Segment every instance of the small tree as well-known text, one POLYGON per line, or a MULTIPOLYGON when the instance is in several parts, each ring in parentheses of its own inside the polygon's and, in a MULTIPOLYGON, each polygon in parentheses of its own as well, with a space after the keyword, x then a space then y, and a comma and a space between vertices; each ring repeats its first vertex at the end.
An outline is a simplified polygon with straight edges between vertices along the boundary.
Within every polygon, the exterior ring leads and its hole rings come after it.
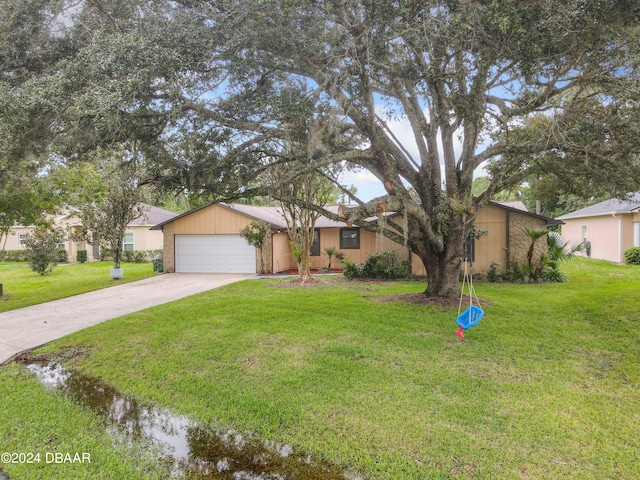
POLYGON ((525 227, 524 231, 531 240, 527 254, 527 261, 530 271, 534 273, 534 277, 538 277, 541 273, 543 266, 542 257, 538 265, 534 265, 534 256, 535 248, 537 241, 545 236, 549 234, 549 230, 539 230, 525 227))
POLYGON ((38 226, 32 233, 28 235, 25 241, 25 251, 27 260, 30 267, 33 271, 43 276, 47 273, 52 271, 57 264, 59 259, 59 244, 63 242, 65 237, 65 233, 63 229, 59 227, 43 226, 38 226))
POLYGON ((328 247, 324 249, 325 254, 328 256, 329 261, 328 265, 328 269, 331 270, 331 265, 333 256, 336 254, 336 248, 334 247, 328 247))
POLYGON ((332 259, 335 257, 337 260, 342 261, 345 257, 343 253, 337 250, 335 246, 333 247, 328 247, 324 249, 324 253, 328 256, 329 260, 328 266, 328 270, 331 270, 332 263, 332 259))
POLYGON ((559 269, 559 265, 564 262, 570 260, 575 257, 578 252, 582 251, 584 244, 582 243, 576 245, 572 245, 568 242, 562 242, 562 238, 560 234, 556 232, 550 232, 547 236, 547 252, 543 257, 543 262, 545 266, 545 270, 543 274, 543 280, 551 282, 561 282, 566 281, 566 277, 559 269))
POLYGON ((82 237, 87 239, 91 244, 99 241, 101 246, 110 250, 113 258, 113 268, 119 269, 123 252, 124 237, 128 224, 135 219, 145 215, 145 207, 143 203, 145 196, 144 190, 141 186, 140 173, 135 161, 135 153, 127 149, 120 151, 98 152, 101 161, 100 170, 94 173, 98 176, 98 181, 85 182, 86 189, 79 196, 77 203, 83 223, 82 237))
POLYGON ((262 274, 266 273, 264 257, 264 249, 263 249, 271 231, 269 224, 263 221, 253 221, 247 226, 241 230, 240 235, 251 245, 256 247, 260 253, 260 263, 261 267, 260 272, 262 274))

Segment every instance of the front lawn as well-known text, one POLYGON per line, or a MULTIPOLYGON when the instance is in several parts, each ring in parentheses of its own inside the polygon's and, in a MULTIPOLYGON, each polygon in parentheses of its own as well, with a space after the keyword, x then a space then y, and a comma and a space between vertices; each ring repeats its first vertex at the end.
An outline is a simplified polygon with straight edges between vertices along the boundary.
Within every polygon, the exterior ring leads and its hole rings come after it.
MULTIPOLYGON (((454 335, 457 309, 379 301, 379 297, 423 290, 423 283, 342 283, 306 288, 277 288, 276 280, 249 280, 97 325, 55 342, 41 350, 49 353, 84 352, 66 359, 66 365, 103 379, 125 393, 167 408, 198 421, 257 433, 375 479, 517 479, 525 478, 636 479, 640 470, 640 337, 636 299, 640 283, 640 269, 579 259, 564 268, 571 281, 555 285, 476 284, 486 315, 462 340, 454 335)), ((136 461, 123 457, 120 472, 112 473, 114 448, 106 446, 105 433, 95 415, 55 393, 42 393, 31 373, 14 364, 0 369, 4 408, 0 410, 0 436, 5 451, 92 450, 92 466, 64 465, 4 465, 7 474, 16 478, 120 478, 136 461)), ((145 465, 128 478, 161 475, 159 471, 145 465)))
POLYGON ((92 262, 81 264, 61 264, 54 268, 52 273, 42 276, 32 271, 25 262, 0 262, 0 281, 3 285, 4 296, 0 298, 0 312, 11 310, 58 299, 123 283, 142 279, 154 275, 152 265, 148 263, 123 263, 125 278, 121 280, 111 280, 110 275, 110 270, 113 266, 113 262, 92 262))

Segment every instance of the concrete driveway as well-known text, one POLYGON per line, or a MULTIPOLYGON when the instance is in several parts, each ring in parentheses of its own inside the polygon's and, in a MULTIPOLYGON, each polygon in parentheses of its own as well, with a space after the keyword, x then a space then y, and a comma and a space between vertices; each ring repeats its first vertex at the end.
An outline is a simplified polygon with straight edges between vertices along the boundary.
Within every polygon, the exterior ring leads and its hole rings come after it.
POLYGON ((6 312, 0 314, 0 365, 7 363, 21 353, 35 348, 79 330, 123 315, 172 301, 252 277, 248 274, 185 274, 174 273, 155 276, 147 279, 111 287, 54 301, 6 312))

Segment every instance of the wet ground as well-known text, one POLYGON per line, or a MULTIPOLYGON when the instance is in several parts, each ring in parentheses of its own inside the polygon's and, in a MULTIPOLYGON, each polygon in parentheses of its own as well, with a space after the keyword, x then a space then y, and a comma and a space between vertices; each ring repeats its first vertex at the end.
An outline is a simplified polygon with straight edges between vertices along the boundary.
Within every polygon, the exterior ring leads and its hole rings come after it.
MULTIPOLYGON (((122 394, 112 387, 99 379, 66 370, 56 363, 34 362, 27 364, 27 368, 35 373, 45 387, 59 389, 78 403, 91 409, 108 420, 109 428, 115 439, 124 435, 127 440, 136 442, 165 466, 174 478, 253 480, 363 480, 360 476, 296 450, 289 445, 261 439, 254 435, 240 433, 230 430, 216 430, 210 427, 196 424, 185 417, 148 405, 143 405, 133 398, 122 394)), ((0 480, 4 477, 0 471, 0 480)))

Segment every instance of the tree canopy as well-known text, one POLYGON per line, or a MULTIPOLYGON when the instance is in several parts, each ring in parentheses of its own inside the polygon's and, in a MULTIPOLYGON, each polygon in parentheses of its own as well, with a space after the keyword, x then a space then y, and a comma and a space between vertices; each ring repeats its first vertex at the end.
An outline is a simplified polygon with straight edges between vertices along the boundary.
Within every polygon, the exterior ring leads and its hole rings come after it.
POLYGON ((352 207, 343 209, 349 220, 366 228, 378 228, 364 220, 375 213, 380 203, 407 218, 385 232, 392 238, 406 240, 428 269, 428 295, 455 295, 464 241, 478 212, 496 192, 511 188, 538 171, 589 188, 595 184, 618 194, 636 188, 640 178, 638 128, 639 7, 637 2, 605 0, 435 0, 425 1, 337 0, 97 1, 77 3, 28 1, 18 6, 3 1, 1 14, 10 39, 3 41, 0 101, 5 109, 1 127, 10 137, 2 146, 4 159, 17 159, 46 151, 75 158, 100 145, 138 142, 152 183, 193 192, 208 191, 219 199, 278 192, 263 173, 283 161, 283 142, 296 135, 312 133, 313 118, 331 117, 331 128, 318 130, 322 156, 308 155, 298 163, 297 176, 332 163, 369 170, 383 183, 387 195, 365 203, 350 195, 352 207), (471 187, 475 170, 487 169, 491 180, 485 192, 474 196, 471 187), (391 127, 395 119, 405 119, 408 131, 401 135, 391 127))

